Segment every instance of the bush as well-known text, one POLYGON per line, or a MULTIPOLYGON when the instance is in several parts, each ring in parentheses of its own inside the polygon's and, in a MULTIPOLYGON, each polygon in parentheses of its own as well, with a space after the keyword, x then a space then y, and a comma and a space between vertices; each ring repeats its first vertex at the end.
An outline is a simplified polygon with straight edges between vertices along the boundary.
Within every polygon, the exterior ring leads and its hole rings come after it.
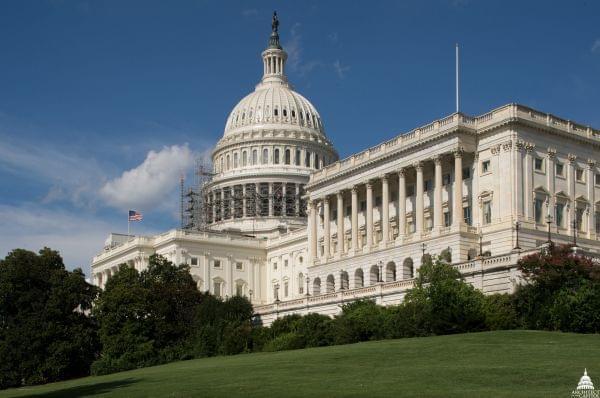
POLYGON ((263 351, 269 352, 298 349, 304 348, 305 346, 303 338, 295 332, 291 332, 287 333, 284 333, 277 336, 271 340, 263 347, 263 351))
POLYGON ((384 337, 384 314, 383 309, 372 301, 368 300, 358 300, 343 306, 341 315, 337 316, 334 320, 333 324, 334 342, 337 344, 345 344, 371 340, 376 340, 384 337))
POLYGON ((331 318, 325 315, 314 313, 310 313, 298 319, 295 323, 296 332, 303 340, 306 347, 312 347, 327 346, 332 344, 334 340, 333 331, 333 323, 331 318))
POLYGON ((287 315, 281 318, 277 318, 271 325, 270 328, 272 336, 274 337, 296 331, 297 325, 297 321, 303 317, 298 314, 293 314, 291 315, 287 315))
POLYGON ((485 318, 485 323, 488 330, 506 330, 518 328, 518 318, 514 302, 514 298, 512 295, 504 294, 491 294, 493 295, 484 296, 483 307, 485 318))

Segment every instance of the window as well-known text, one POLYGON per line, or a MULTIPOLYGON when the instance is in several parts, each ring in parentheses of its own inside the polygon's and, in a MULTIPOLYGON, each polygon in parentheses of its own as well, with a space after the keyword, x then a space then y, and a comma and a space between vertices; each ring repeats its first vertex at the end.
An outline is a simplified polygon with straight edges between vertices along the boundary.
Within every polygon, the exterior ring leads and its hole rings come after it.
POLYGON ((214 296, 219 297, 221 297, 222 291, 221 293, 222 287, 222 282, 220 281, 214 281, 213 286, 213 292, 214 296))
POLYGON ((243 268, 243 263, 241 262, 236 262, 236 270, 242 270, 243 268))
POLYGON ((244 294, 244 287, 243 283, 238 282, 237 284, 236 282, 236 295, 239 296, 243 296, 244 294))
POLYGON ((583 169, 579 168, 577 168, 576 171, 576 180, 579 182, 584 182, 584 174, 583 169))
POLYGON ((442 178, 443 185, 446 186, 450 184, 451 182, 451 176, 448 172, 447 174, 444 174, 442 178))
POLYGON ((258 164, 257 151, 255 148, 252 152, 252 165, 256 165, 258 164))
POLYGON ((292 118, 295 118, 296 117, 295 112, 295 110, 292 110, 291 113, 292 118))
POLYGON ((595 185, 600 185, 600 173, 596 173, 595 176, 595 185))
POLYGON ((274 270, 276 271, 278 267, 278 266, 277 262, 274 262, 273 265, 273 270, 274 270))
POLYGON ((311 158, 310 152, 307 151, 305 154, 305 167, 309 168, 310 166, 310 156, 311 158))
POLYGON ((544 161, 542 158, 536 157, 534 160, 534 167, 536 171, 544 172, 544 161))
POLYGON ((234 168, 237 168, 238 166, 238 153, 236 153, 238 152, 234 153, 234 168))
POLYGON ((288 260, 286 260, 288 259, 284 260, 284 267, 286 267, 287 269, 288 265, 288 260))
POLYGON ((561 203, 557 203, 556 206, 556 216, 555 214, 556 223, 557 227, 563 227, 564 213, 564 209, 565 205, 561 203))
POLYGON ((248 152, 244 151, 242 153, 242 167, 246 167, 247 165, 247 153, 248 152))
POLYGON ((320 167, 319 162, 319 158, 318 154, 315 154, 315 169, 319 169, 320 167))
POLYGON ((463 180, 468 179, 471 177, 471 168, 469 167, 464 167, 462 170, 462 172, 463 180))
POLYGON ((555 165, 555 172, 557 176, 559 176, 563 177, 564 175, 564 166, 562 163, 558 162, 555 165))
POLYGON ((584 221, 583 217, 584 213, 584 209, 582 208, 577 208, 576 211, 577 229, 582 232, 584 231, 584 221))
POLYGON ((469 206, 463 208, 463 216, 464 222, 468 225, 472 225, 472 216, 471 207, 469 206))
POLYGON ((286 165, 290 165, 291 163, 291 153, 290 149, 286 149, 285 152, 285 163, 286 165))
POLYGON ((213 267, 216 268, 221 268, 221 264, 220 260, 214 260, 213 263, 213 267))
POLYGON ((451 214, 448 210, 447 212, 444 212, 444 226, 449 227, 451 224, 451 214))
POLYGON ((273 113, 274 111, 274 116, 278 116, 278 109, 279 108, 275 107, 273 113))
POLYGON ((492 217, 492 205, 490 200, 483 202, 483 224, 486 225, 491 223, 492 217))
POLYGON ((288 297, 289 291, 289 282, 285 281, 287 282, 284 282, 284 297, 288 297))
POLYGON ((481 172, 483 173, 487 173, 491 171, 491 165, 490 160, 484 160, 486 161, 482 161, 481 172))
POLYGON ((287 117, 287 110, 285 107, 283 110, 283 116, 286 117, 287 117))
POLYGON ((269 149, 265 148, 262 153, 262 164, 268 164, 268 150, 269 149))
POLYGON ((540 198, 536 198, 534 206, 535 206, 534 210, 535 222, 539 224, 543 223, 543 206, 545 202, 545 200, 540 198))
POLYGON ((352 207, 350 206, 346 206, 345 211, 345 216, 350 216, 352 207))
POLYGON ((191 259, 191 263, 189 263, 193 266, 197 266, 198 264, 198 258, 196 257, 192 257, 191 259))
POLYGON ((431 190, 432 188, 432 180, 430 179, 424 181, 424 191, 426 192, 431 190))
POLYGON ((228 153, 226 156, 226 170, 229 170, 231 167, 230 159, 230 155, 228 153))
POLYGON ((295 155, 295 164, 296 166, 300 166, 301 162, 301 152, 300 150, 296 150, 295 155))
POLYGON ((279 164, 279 153, 280 155, 279 149, 275 149, 274 152, 274 164, 279 164))

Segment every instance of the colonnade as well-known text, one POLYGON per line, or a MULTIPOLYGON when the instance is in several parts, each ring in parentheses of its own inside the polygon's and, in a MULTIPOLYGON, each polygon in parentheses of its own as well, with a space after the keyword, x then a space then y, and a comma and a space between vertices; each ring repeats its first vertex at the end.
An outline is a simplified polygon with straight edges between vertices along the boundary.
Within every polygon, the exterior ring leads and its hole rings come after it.
MULTIPOLYGON (((395 240, 400 242, 406 236, 407 214, 406 208, 407 194, 407 174, 414 171, 415 177, 414 195, 416 201, 411 215, 415 228, 414 233, 419 236, 426 232, 424 196, 426 189, 424 182, 424 170, 432 161, 434 166, 433 217, 433 230, 441 231, 444 227, 443 206, 443 172, 442 161, 447 154, 441 154, 432 158, 399 167, 397 171, 372 178, 362 184, 342 188, 336 193, 313 199, 308 202, 309 226, 308 230, 309 250, 309 258, 313 260, 323 257, 327 259, 333 255, 339 256, 351 251, 355 252, 368 251, 377 245, 385 246, 394 240, 390 230, 390 180, 396 177, 398 182, 397 197, 397 216, 398 234, 395 240), (380 242, 374 241, 374 187, 381 184, 381 227, 382 237, 380 242), (363 247, 359 247, 359 195, 360 191, 364 192, 366 204, 364 217, 365 240, 363 247), (351 190, 350 239, 347 246, 344 239, 345 229, 344 222, 345 192, 351 190), (331 218, 331 203, 336 201, 337 215, 337 246, 334 254, 332 251, 331 218), (318 248, 318 220, 319 206, 322 206, 323 226, 323 254, 318 248)), ((463 149, 452 151, 454 180, 452 192, 451 229, 459 229, 464 222, 462 181, 463 177, 463 149)))

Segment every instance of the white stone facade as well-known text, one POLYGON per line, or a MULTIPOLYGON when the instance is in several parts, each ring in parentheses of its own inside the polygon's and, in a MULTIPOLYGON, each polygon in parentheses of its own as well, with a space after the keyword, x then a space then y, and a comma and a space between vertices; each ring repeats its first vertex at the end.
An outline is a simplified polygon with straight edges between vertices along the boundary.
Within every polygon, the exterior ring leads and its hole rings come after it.
POLYGON ((210 231, 200 232, 173 230, 154 237, 114 238, 92 262, 93 282, 102 287, 121 262, 143 270, 151 253, 162 254, 175 263, 188 263, 200 289, 224 297, 239 293, 250 297, 260 318, 267 324, 280 315, 296 312, 338 313, 343 302, 367 296, 383 304, 399 303, 419 269, 423 253, 435 255, 449 249, 453 263, 470 282, 487 293, 512 291, 520 279, 515 265, 520 256, 536 250, 548 240, 548 227, 555 243, 569 243, 575 237, 580 248, 592 254, 600 253, 600 131, 513 103, 474 118, 459 112, 391 139, 340 161, 324 130, 316 109, 303 97, 291 90, 284 75, 285 53, 271 35, 271 46, 263 52, 264 76, 256 90, 237 105, 228 118, 224 135, 213 153, 215 175, 206 191, 210 212, 210 231), (253 195, 247 190, 265 189, 265 196, 253 195), (279 196, 273 191, 283 187, 279 196))

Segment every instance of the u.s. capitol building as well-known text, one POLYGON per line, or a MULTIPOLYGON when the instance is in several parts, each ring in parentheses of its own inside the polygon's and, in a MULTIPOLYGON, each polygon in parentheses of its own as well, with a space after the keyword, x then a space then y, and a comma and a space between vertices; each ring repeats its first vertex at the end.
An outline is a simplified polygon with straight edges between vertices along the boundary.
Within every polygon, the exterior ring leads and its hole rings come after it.
POLYGON ((343 303, 359 298, 371 298, 382 304, 397 304, 412 285, 424 255, 450 254, 452 262, 470 282, 487 293, 512 291, 519 282, 518 258, 543 246, 550 238, 557 243, 569 243, 576 239, 579 249, 591 253, 600 253, 600 131, 517 104, 506 105, 474 118, 458 112, 399 135, 340 161, 318 112, 306 98, 292 90, 285 73, 286 52, 281 48, 275 22, 268 46, 262 53, 263 75, 255 90, 237 103, 226 121, 224 134, 212 153, 213 176, 203 189, 207 228, 201 231, 174 229, 156 236, 110 236, 104 251, 92 259, 93 282, 102 288, 121 263, 126 263, 140 271, 147 266, 150 254, 159 253, 175 263, 187 263, 200 289, 218 296, 247 295, 265 324, 284 314, 314 312, 336 314, 343 303))

